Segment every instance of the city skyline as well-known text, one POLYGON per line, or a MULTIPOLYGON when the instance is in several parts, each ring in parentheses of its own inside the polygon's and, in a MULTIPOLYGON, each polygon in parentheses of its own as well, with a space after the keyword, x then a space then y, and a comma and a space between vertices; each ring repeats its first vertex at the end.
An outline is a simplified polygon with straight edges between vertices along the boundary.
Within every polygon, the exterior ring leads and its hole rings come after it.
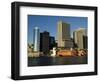
POLYGON ((37 27, 40 29, 40 32, 44 32, 45 31, 49 32, 51 36, 55 37, 56 40, 57 32, 57 23, 58 21, 62 21, 66 23, 69 23, 71 28, 71 37, 72 35, 74 30, 78 29, 79 27, 86 28, 87 28, 87 23, 88 25, 87 21, 88 21, 87 17, 71 17, 67 16, 69 17, 65 16, 67 17, 63 16, 46 16, 32 15, 28 15, 28 43, 33 43, 33 30, 36 26, 37 27))
POLYGON ((87 64, 87 57, 88 53, 87 44, 88 37, 86 31, 87 31, 86 27, 87 23, 87 18, 81 17, 76 18, 74 17, 62 17, 62 19, 58 16, 32 16, 32 18, 29 18, 28 23, 28 24, 30 27, 28 29, 28 47, 27 53, 28 51, 28 66, 33 66, 38 65, 42 66, 47 65, 60 65, 77 64, 87 64), (51 60, 51 58, 55 59, 56 61, 51 60), (63 59, 62 61, 60 60, 58 60, 58 58, 63 59), (66 63, 67 58, 69 63, 66 63), (72 39, 71 34, 73 34, 73 38, 72 39), (67 22, 70 20, 72 22, 67 22), (78 60, 81 59, 82 61, 78 60), (67 18, 66 19, 66 20, 63 19, 67 18), (81 21, 83 23, 80 23, 81 21), (49 60, 49 62, 46 61, 49 60), (79 23, 74 23, 77 22, 79 23), (34 22, 33 20, 34 18, 34 22), (80 22, 78 22, 79 20, 80 22), (30 44, 29 42, 30 40, 30 44), (69 61, 70 59, 70 63, 69 61), (80 28, 77 28, 78 27, 80 28), (82 28, 83 27, 85 28, 82 28), (59 62, 60 61, 62 62, 59 62))

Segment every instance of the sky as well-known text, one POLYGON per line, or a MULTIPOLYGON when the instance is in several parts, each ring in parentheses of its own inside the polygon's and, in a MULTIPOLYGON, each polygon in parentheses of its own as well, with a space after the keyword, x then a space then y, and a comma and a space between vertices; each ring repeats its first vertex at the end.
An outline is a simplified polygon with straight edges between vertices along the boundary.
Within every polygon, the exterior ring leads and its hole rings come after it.
POLYGON ((88 24, 88 18, 86 17, 78 17, 64 16, 54 16, 40 15, 28 15, 28 43, 33 43, 33 29, 36 27, 38 27, 40 31, 41 32, 48 31, 50 34, 50 36, 54 36, 56 40, 57 32, 57 23, 58 21, 62 21, 66 23, 69 23, 70 24, 71 36, 72 38, 73 32, 74 31, 79 28, 87 28, 88 24))

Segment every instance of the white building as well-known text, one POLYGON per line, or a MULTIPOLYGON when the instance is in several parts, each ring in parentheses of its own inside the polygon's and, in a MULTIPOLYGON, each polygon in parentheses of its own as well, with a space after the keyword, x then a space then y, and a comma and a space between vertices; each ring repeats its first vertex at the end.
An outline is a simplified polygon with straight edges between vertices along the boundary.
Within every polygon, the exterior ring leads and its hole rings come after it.
POLYGON ((83 49, 88 47, 86 47, 87 45, 87 29, 83 28, 80 28, 76 30, 76 32, 75 30, 73 35, 74 39, 74 42, 77 46, 78 48, 83 49))
POLYGON ((40 32, 38 27, 35 27, 33 31, 33 42, 34 46, 33 51, 34 51, 38 52, 40 49, 40 32))

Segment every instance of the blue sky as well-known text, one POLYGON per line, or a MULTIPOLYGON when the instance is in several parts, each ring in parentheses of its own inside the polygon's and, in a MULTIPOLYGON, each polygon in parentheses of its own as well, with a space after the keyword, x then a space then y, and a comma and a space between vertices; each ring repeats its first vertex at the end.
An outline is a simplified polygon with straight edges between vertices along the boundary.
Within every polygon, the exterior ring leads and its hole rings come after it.
POLYGON ((28 43, 33 43, 33 31, 34 27, 38 27, 40 30, 40 32, 46 31, 50 32, 50 36, 54 36, 56 39, 57 33, 57 23, 58 21, 62 21, 66 23, 69 23, 70 24, 71 36, 73 32, 73 31, 81 27, 83 28, 87 28, 88 24, 88 18, 86 17, 78 17, 64 16, 53 16, 39 15, 28 15, 28 43))

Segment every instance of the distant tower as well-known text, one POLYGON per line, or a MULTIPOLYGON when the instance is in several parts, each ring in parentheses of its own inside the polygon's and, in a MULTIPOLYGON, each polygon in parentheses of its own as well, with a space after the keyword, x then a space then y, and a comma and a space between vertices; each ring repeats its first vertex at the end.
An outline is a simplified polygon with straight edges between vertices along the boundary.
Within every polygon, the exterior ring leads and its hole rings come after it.
POLYGON ((35 27, 33 31, 33 42, 34 46, 33 50, 37 52, 39 51, 40 47, 40 35, 39 28, 37 27, 35 27))

